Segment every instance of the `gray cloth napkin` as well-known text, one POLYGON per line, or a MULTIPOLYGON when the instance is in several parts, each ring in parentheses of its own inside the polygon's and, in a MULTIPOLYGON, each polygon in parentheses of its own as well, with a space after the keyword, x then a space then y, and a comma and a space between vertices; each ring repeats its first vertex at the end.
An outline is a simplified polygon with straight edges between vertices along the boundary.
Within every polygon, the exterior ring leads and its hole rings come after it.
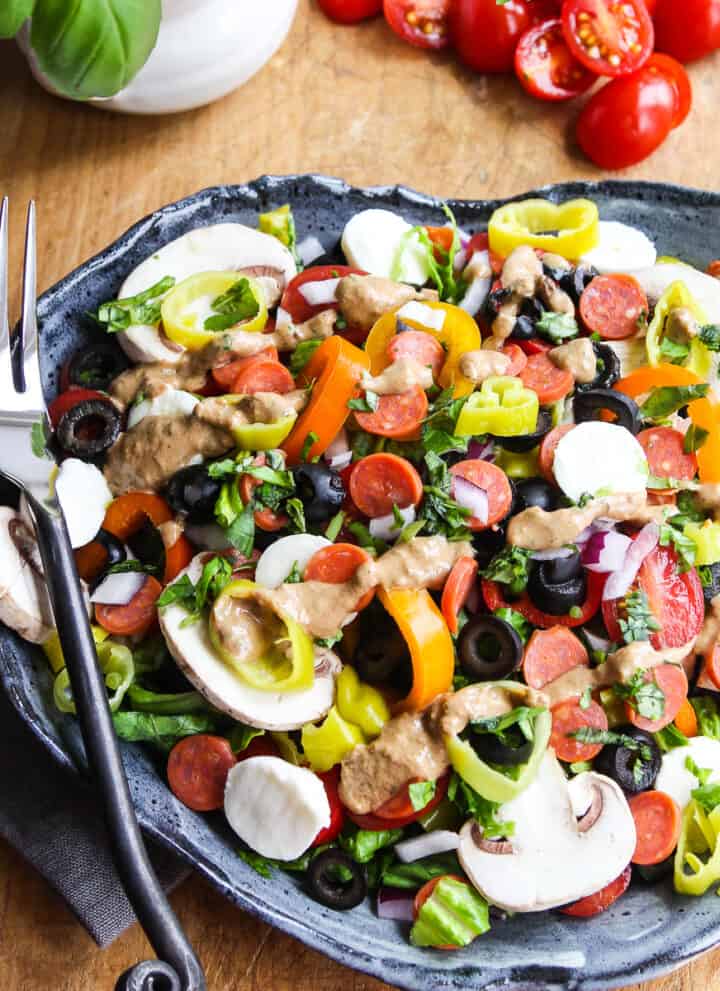
MULTIPOLYGON (((89 787, 56 764, 24 724, 0 688, 0 835, 19 851, 63 898, 96 942, 104 948, 136 920, 122 889, 111 858, 102 817, 89 787)), ((159 847, 149 843, 148 851, 159 878, 166 890, 171 890, 190 873, 186 865, 159 847)))

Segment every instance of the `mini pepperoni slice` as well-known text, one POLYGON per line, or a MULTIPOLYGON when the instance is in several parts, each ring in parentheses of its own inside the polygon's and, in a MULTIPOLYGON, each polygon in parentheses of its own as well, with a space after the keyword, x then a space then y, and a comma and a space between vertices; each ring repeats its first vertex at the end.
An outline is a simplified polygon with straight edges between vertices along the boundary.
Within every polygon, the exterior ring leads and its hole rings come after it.
POLYGON ((428 399, 420 384, 405 392, 380 396, 376 410, 372 412, 356 412, 355 417, 360 428, 368 433, 398 440, 418 440, 420 428, 428 409, 428 399))
POLYGON ((143 584, 133 598, 126 605, 95 605, 95 620, 109 633, 123 636, 142 635, 148 632, 157 619, 156 601, 162 593, 163 588, 159 581, 151 576, 147 576, 143 584))
POLYGON ((625 703, 627 717, 635 726, 648 732, 658 732, 672 722, 686 699, 688 692, 688 680, 682 667, 667 663, 663 663, 650 670, 646 671, 644 678, 645 682, 654 682, 664 695, 664 708, 662 716, 656 719, 650 719, 642 715, 631 705, 629 701, 625 703))
POLYGON ((478 563, 471 557, 461 557, 453 566, 446 580, 441 597, 441 610, 452 635, 458 633, 458 617, 467 600, 476 578, 478 571, 478 563))
POLYGON ((632 869, 629 864, 618 877, 599 891, 562 908, 558 910, 563 914, 575 917, 586 918, 597 915, 609 908, 627 889, 630 883, 632 875, 632 869))
POLYGON ((294 389, 294 380, 289 370, 281 362, 267 359, 253 362, 241 369, 233 384, 233 394, 251 394, 262 392, 285 394, 294 389))
POLYGON ((531 687, 540 689, 567 672, 579 666, 589 667, 589 658, 586 648, 578 638, 564 626, 558 625, 547 629, 534 631, 526 646, 523 659, 523 671, 526 683, 531 687))
POLYGON ((668 426, 659 426, 644 430, 637 434, 637 439, 646 453, 651 475, 661 478, 692 480, 698 471, 697 459, 694 453, 684 453, 684 434, 668 426))
POLYGON ((257 354, 219 364, 212 369, 212 377, 216 384, 226 392, 230 391, 240 372, 256 362, 265 360, 278 361, 279 357, 277 349, 272 345, 257 354))
POLYGON ((621 340, 632 336, 638 331, 638 321, 641 315, 648 312, 648 300, 640 284, 632 276, 623 274, 597 275, 589 284, 580 296, 580 315, 585 326, 589 331, 598 333, 601 338, 608 340, 621 340))
MULTIPOLYGON (((313 555, 308 562, 303 575, 303 581, 317 581, 332 584, 341 584, 351 581, 354 577, 359 567, 371 560, 371 556, 362 548, 356 545, 347 543, 336 543, 322 548, 313 555)), ((361 597, 356 606, 354 611, 360 611, 366 607, 374 597, 374 588, 361 597)))
MULTIPOLYGON (((479 458, 460 461, 450 468, 450 472, 452 476, 464 479, 487 493, 488 515, 485 521, 473 516, 469 517, 466 525, 473 531, 485 530, 502 520, 509 512, 512 502, 512 489, 506 474, 497 466, 479 458)), ((451 493, 455 499, 454 487, 451 483, 451 493)))
POLYGON ((635 824, 637 840, 632 862, 639 865, 646 866, 661 863, 669 857, 677 845, 681 828, 682 814, 678 805, 670 795, 661 791, 645 791, 631 797, 628 802, 635 824))
POLYGON ((556 484, 553 468, 556 449, 560 441, 575 425, 573 424, 563 424, 554 428, 545 436, 541 442, 539 450, 539 465, 542 476, 551 484, 556 484))
POLYGON ((537 393, 540 404, 549 404, 561 399, 572 391, 574 384, 574 380, 570 371, 557 367, 545 352, 529 356, 526 366, 522 369, 519 376, 525 386, 537 393))
POLYGON ((520 346, 514 343, 508 343, 503 346, 501 350, 512 362, 504 374, 507 376, 516 377, 520 375, 527 363, 527 356, 520 346))
POLYGON ((570 763, 592 760, 600 753, 603 743, 586 743, 574 738, 573 734, 584 727, 604 731, 608 729, 607 717, 603 708, 592 699, 588 706, 583 708, 580 697, 566 699, 551 708, 552 728, 549 744, 553 748, 558 759, 570 763))
POLYGON ((404 458, 390 453, 379 452, 365 457, 355 465, 349 480, 349 491, 351 499, 357 508, 369 518, 385 516, 392 513, 394 505, 401 509, 413 505, 418 505, 423 496, 423 486, 421 478, 414 466, 404 458))
POLYGON ((168 783, 175 796, 189 808, 201 812, 223 808, 225 787, 228 774, 237 761, 228 740, 222 737, 206 734, 198 734, 183 738, 174 746, 169 755, 167 767, 168 783))
POLYGON ((431 367, 434 379, 438 378, 446 359, 446 353, 440 342, 430 334, 422 331, 411 329, 397 334, 391 338, 386 349, 388 357, 392 363, 400 358, 412 358, 420 364, 431 367))

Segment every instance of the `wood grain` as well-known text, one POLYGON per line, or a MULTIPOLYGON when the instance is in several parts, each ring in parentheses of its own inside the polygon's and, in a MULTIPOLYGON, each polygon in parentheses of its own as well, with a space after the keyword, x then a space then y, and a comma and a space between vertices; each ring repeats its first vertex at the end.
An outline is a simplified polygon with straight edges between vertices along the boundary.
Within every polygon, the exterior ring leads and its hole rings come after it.
MULTIPOLYGON (((11 220, 17 236, 28 197, 37 199, 40 225, 40 287, 44 289, 111 240, 148 211, 207 185, 247 181, 260 174, 314 171, 337 175, 357 184, 403 183, 442 196, 484 197, 514 194, 546 182, 601 177, 601 173, 582 158, 571 142, 573 110, 525 99, 512 79, 477 77, 455 64, 451 56, 431 57, 399 43, 379 20, 350 30, 333 26, 307 0, 303 0, 290 37, 274 60, 246 87, 213 106, 183 115, 160 118, 123 117, 53 99, 33 83, 17 50, 9 43, 0 44, 0 192, 11 196, 11 220)), ((136 926, 101 954, 66 907, 10 848, 0 845, 0 981, 3 991, 107 991, 125 968, 150 952, 136 926)), ((235 909, 198 879, 191 879, 172 898, 206 967, 211 991, 252 991, 256 988, 303 991, 382 991, 382 983, 346 970, 235 909)), ((620 175, 678 182, 713 189, 720 150, 716 95, 720 55, 692 67, 695 101, 692 116, 650 161, 620 175)), ((720 991, 720 950, 664 980, 634 987, 631 991, 720 991)), ((19 272, 19 239, 14 239, 13 272, 19 272)))

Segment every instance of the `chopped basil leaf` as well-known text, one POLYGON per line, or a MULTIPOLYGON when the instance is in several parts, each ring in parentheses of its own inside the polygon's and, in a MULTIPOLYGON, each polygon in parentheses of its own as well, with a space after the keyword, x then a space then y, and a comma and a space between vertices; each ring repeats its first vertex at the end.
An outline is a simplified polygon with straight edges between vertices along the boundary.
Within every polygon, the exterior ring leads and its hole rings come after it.
POLYGON ((665 710, 665 696, 661 688, 657 685, 651 671, 651 680, 646 681, 642 669, 636 672, 628 683, 616 683, 613 687, 613 692, 620 698, 627 702, 640 716, 653 721, 663 717, 665 710))
POLYGON ((310 450, 314 444, 319 440, 318 436, 314 431, 310 431, 307 435, 303 443, 300 454, 300 458, 301 462, 306 462, 308 458, 310 450))
POLYGON ((532 558, 532 553, 526 549, 508 545, 495 555, 481 573, 482 577, 507 585, 509 594, 518 596, 526 588, 529 575, 529 569, 532 558))
POLYGON ((222 331, 255 317, 259 312, 260 306, 249 280, 243 276, 225 292, 214 299, 210 306, 217 315, 206 318, 204 322, 204 329, 211 331, 222 331))
POLYGON ((538 333, 555 343, 560 343, 566 340, 577 337, 579 333, 579 327, 574 317, 570 314, 545 311, 535 325, 538 333))
POLYGON ((700 340, 710 351, 720 351, 720 325, 714 324, 703 326, 700 331, 700 340))
POLYGON ((649 603, 646 593, 642 589, 637 589, 626 596, 622 605, 627 616, 618 620, 618 624, 623 635, 624 644, 628 644, 632 642, 649 640, 652 632, 658 631, 661 627, 659 623, 650 610, 649 603))
POLYGON ((332 542, 336 540, 344 524, 345 518, 345 513, 341 510, 331 519, 325 531, 325 537, 332 542))
POLYGON ((709 384, 704 383, 688 386, 665 386, 652 389, 650 395, 642 405, 639 412, 642 418, 649 419, 656 419, 666 417, 692 401, 706 396, 709 389, 709 384))
POLYGON ((709 435, 709 431, 693 423, 692 423, 686 432, 683 443, 683 451, 687 454, 693 453, 700 449, 706 441, 709 435))
POLYGON ((123 331, 132 325, 139 324, 153 325, 159 323, 161 316, 160 308, 162 299, 175 284, 176 280, 171 276, 166 276, 148 289, 134 296, 110 301, 101 304, 96 313, 91 315, 109 333, 123 331))
POLYGON ((436 782, 426 780, 409 784, 408 788, 408 792, 411 804, 415 811, 419 811, 423 809, 432 801, 435 796, 436 788, 436 782))
POLYGON ((291 374, 295 377, 302 371, 309 362, 315 352, 322 342, 317 339, 311 339, 299 343, 291 355, 289 367, 291 374))

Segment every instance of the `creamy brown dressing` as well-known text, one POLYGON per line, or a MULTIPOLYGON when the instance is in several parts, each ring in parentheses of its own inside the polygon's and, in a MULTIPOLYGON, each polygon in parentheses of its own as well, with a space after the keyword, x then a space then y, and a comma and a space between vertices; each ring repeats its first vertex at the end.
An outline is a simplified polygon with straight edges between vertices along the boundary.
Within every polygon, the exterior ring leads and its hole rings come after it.
POLYGON ((123 433, 108 452, 104 473, 109 486, 115 496, 134 490, 157 490, 163 487, 179 469, 188 465, 199 455, 203 460, 221 455, 235 447, 232 435, 223 429, 204 422, 193 415, 181 416, 147 416, 128 432, 123 433))
POLYGON ((488 377, 506 375, 512 361, 507 355, 495 350, 484 349, 482 350, 472 350, 464 353, 460 361, 460 372, 475 385, 481 385, 488 377))
POLYGON ((334 309, 330 308, 320 312, 303 323, 278 326, 274 332, 263 335, 268 343, 272 344, 280 351, 287 351, 294 350, 300 342, 311 340, 323 340, 333 335, 335 329, 336 313, 334 309))
POLYGON ((411 780, 435 780, 449 769, 449 760, 444 740, 445 734, 455 734, 462 731, 470 721, 504 714, 519 704, 533 705, 542 703, 540 694, 519 684, 517 695, 492 684, 474 684, 452 694, 441 695, 424 711, 417 713, 404 713, 388 721, 377 739, 370 744, 355 747, 341 763, 340 797, 344 805, 357 814, 366 814, 377 809, 411 780))
POLYGON ((357 603, 367 591, 380 585, 387 588, 417 589, 438 587, 443 583, 456 561, 462 556, 473 556, 472 546, 466 542, 450 542, 441 536, 417 537, 408 543, 398 544, 376 560, 372 560, 361 566, 350 581, 338 584, 311 581, 282 585, 270 593, 278 610, 285 613, 302 625, 313 637, 324 638, 334 636, 356 609, 357 603))
POLYGON ((340 279, 335 293, 342 315, 351 326, 366 330, 370 330, 376 321, 384 314, 414 300, 438 300, 438 293, 434 290, 416 290, 410 286, 377 276, 350 274, 340 279))
POLYGON ((295 390, 286 394, 262 392, 237 397, 237 401, 229 403, 218 397, 203 399, 194 410, 194 415, 203 421, 230 431, 254 423, 266 424, 276 422, 302 410, 307 403, 307 394, 305 390, 295 390))
POLYGON ((211 618, 216 635, 222 647, 240 664, 252 663, 277 653, 276 643, 286 635, 286 629, 282 621, 269 605, 256 596, 241 597, 221 596, 214 602, 211 618))
POLYGON ((563 509, 548 512, 538 507, 531 507, 514 516, 508 525, 507 538, 509 544, 532 550, 556 549, 575 542, 580 533, 598 518, 607 518, 621 522, 629 522, 641 525, 652 521, 661 523, 670 509, 666 506, 650 506, 647 502, 647 492, 643 491, 612 494, 602 498, 591 500, 586 506, 563 509))
POLYGON ((581 384, 588 384, 596 378, 597 372, 597 360, 590 338, 580 338, 556 347, 548 351, 548 357, 559 368, 569 371, 572 375, 575 382, 581 384))
POLYGON ((570 297, 550 278, 544 274, 542 262, 531 247, 527 245, 521 245, 514 249, 505 261, 501 276, 502 287, 511 293, 510 297, 501 305, 492 325, 491 347, 499 349, 512 332, 523 301, 538 295, 548 309, 558 313, 575 314, 575 306, 570 297))
POLYGON ((663 335, 678 343, 687 344, 700 333, 700 328, 691 310, 685 307, 675 307, 668 312, 663 335))
POLYGON ((431 368, 420 364, 417 360, 411 357, 401 357, 386 367, 379 375, 375 376, 365 373, 361 383, 363 389, 372 391, 379 395, 401 394, 419 385, 425 390, 430 389, 433 384, 433 377, 431 368))
POLYGON ((157 528, 163 542, 165 549, 168 550, 173 547, 184 533, 184 523, 180 520, 171 520, 161 524, 157 528))
POLYGON ((542 694, 547 697, 550 707, 569 697, 581 696, 588 687, 592 691, 631 681, 636 672, 653 668, 663 663, 682 664, 688 656, 692 654, 693 642, 677 648, 665 648, 660 651, 655 650, 648 641, 635 641, 608 655, 606 661, 594 668, 579 666, 568 671, 542 688, 542 694))

